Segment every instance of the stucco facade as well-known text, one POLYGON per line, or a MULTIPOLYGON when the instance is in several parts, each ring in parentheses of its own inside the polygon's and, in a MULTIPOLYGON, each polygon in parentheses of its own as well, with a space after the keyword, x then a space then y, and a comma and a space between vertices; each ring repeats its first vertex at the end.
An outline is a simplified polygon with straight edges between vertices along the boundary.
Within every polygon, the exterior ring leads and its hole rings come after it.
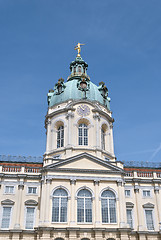
POLYGON ((108 91, 104 83, 101 82, 98 88, 90 83, 90 79, 87 74, 87 69, 88 65, 83 61, 81 57, 77 57, 75 61, 70 64, 71 73, 66 84, 61 78, 56 85, 54 90, 50 90, 48 97, 48 111, 45 120, 47 138, 46 143, 46 150, 43 161, 30 159, 23 161, 18 159, 11 160, 0 157, 0 176, 1 180, 0 197, 1 206, 0 213, 1 218, 0 227, 0 239, 33 239, 72 240, 76 239, 83 240, 123 240, 138 239, 142 240, 155 239, 153 240, 161 239, 160 231, 161 213, 161 170, 154 168, 135 168, 131 166, 125 167, 122 162, 117 161, 114 153, 113 134, 113 120, 109 105, 108 91), (73 87, 69 93, 69 86, 73 87), (74 84, 68 83, 75 80, 74 84))

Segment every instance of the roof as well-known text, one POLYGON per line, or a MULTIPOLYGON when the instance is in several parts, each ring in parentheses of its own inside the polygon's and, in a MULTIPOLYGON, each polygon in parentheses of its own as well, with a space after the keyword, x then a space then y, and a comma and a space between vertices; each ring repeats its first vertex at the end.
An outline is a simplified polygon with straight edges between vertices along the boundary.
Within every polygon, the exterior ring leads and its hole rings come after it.
POLYGON ((4 155, 0 155, 0 162, 17 163, 43 163, 43 158, 41 156, 39 157, 27 156, 29 157, 22 156, 18 156, 4 155))
MULTIPOLYGON (((69 81, 65 83, 64 84, 65 87, 64 92, 60 93, 62 94, 56 94, 54 91, 50 99, 49 107, 59 103, 64 102, 71 99, 76 100, 83 99, 85 98, 84 94, 85 94, 83 91, 79 90, 78 85, 78 79, 74 79, 71 81, 69 81)), ((90 90, 86 91, 86 99, 92 101, 96 101, 102 104, 102 105, 106 105, 106 106, 110 111, 110 100, 109 98, 105 99, 103 97, 95 84, 90 81, 89 84, 89 89, 90 90)))

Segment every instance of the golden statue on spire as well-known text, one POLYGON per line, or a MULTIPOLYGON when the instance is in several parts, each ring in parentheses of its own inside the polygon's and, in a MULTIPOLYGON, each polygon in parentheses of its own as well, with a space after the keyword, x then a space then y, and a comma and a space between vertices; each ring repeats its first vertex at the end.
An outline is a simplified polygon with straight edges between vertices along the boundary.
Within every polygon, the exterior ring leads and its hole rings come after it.
POLYGON ((86 45, 84 44, 78 43, 75 47, 74 49, 79 51, 78 52, 77 57, 82 57, 80 55, 81 49, 81 45, 86 45))

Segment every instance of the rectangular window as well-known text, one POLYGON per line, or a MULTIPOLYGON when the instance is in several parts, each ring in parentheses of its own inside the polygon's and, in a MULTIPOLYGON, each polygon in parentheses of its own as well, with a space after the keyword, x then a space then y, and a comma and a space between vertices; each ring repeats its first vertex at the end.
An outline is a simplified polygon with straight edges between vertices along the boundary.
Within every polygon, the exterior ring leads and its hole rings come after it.
POLYGON ((27 207, 26 210, 26 221, 25 228, 28 229, 33 229, 34 225, 34 219, 35 211, 35 207, 27 207))
POLYGON ((130 190, 125 190, 125 195, 126 197, 130 197, 130 190))
POLYGON ((28 194, 37 194, 37 187, 28 187, 28 194))
POLYGON ((3 207, 2 220, 1 224, 1 228, 7 228, 8 229, 10 225, 11 210, 11 207, 3 207))
POLYGON ((147 229, 150 230, 154 230, 153 214, 153 210, 145 210, 146 220, 147 229))
POLYGON ((143 197, 150 197, 151 195, 150 194, 150 190, 143 190, 143 197))
POLYGON ((13 194, 14 192, 14 186, 5 186, 5 193, 8 194, 13 194))
POLYGON ((133 227, 133 220, 132 213, 132 209, 126 209, 127 217, 127 222, 132 229, 133 227))

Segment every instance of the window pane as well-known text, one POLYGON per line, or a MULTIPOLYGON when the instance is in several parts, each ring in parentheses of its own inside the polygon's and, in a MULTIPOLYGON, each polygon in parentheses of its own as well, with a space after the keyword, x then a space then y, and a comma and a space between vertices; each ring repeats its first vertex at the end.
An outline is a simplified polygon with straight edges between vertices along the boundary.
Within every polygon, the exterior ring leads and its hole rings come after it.
POLYGON ((61 208, 60 212, 61 210, 60 215, 60 222, 67 222, 67 198, 61 198, 61 208))
POLYGON ((116 221, 116 210, 115 203, 115 199, 109 199, 109 205, 110 219, 110 223, 115 223, 116 221))
POLYGON ((78 144, 81 145, 88 145, 88 129, 87 125, 83 124, 80 124, 78 130, 78 136, 79 136, 78 140, 78 144))
POLYGON ((145 210, 146 217, 147 229, 150 230, 154 230, 154 226, 153 219, 152 210, 145 210))
POLYGON ((2 219, 1 228, 9 228, 10 221, 11 211, 11 207, 3 207, 3 212, 2 219))
POLYGON ((80 222, 84 222, 84 199, 82 198, 78 198, 77 203, 77 221, 80 222))
POLYGON ((14 191, 14 186, 5 186, 5 193, 7 193, 12 194, 14 191))
POLYGON ((92 222, 92 202, 91 198, 86 198, 85 201, 85 222, 92 222))
POLYGON ((105 223, 116 223, 116 200, 115 195, 112 191, 108 190, 106 190, 102 193, 101 198, 102 215, 102 222, 105 223))
POLYGON ((86 189, 83 189, 79 191, 78 196, 81 197, 92 197, 92 195, 90 191, 86 189))
POLYGON ((102 222, 104 223, 108 223, 109 222, 108 217, 108 203, 107 199, 103 199, 101 200, 102 210, 102 222))
POLYGON ((59 222, 59 197, 58 199, 57 197, 53 199, 53 203, 52 214, 52 222, 59 222))
POLYGON ((60 126, 57 131, 57 148, 63 147, 64 145, 64 126, 60 126))
POLYGON ((34 214, 35 208, 33 207, 29 208, 31 207, 27 207, 26 214, 26 229, 33 229, 34 225, 34 214))
POLYGON ((132 213, 132 209, 128 209, 126 210, 127 214, 127 222, 131 228, 133 228, 133 224, 132 213))

